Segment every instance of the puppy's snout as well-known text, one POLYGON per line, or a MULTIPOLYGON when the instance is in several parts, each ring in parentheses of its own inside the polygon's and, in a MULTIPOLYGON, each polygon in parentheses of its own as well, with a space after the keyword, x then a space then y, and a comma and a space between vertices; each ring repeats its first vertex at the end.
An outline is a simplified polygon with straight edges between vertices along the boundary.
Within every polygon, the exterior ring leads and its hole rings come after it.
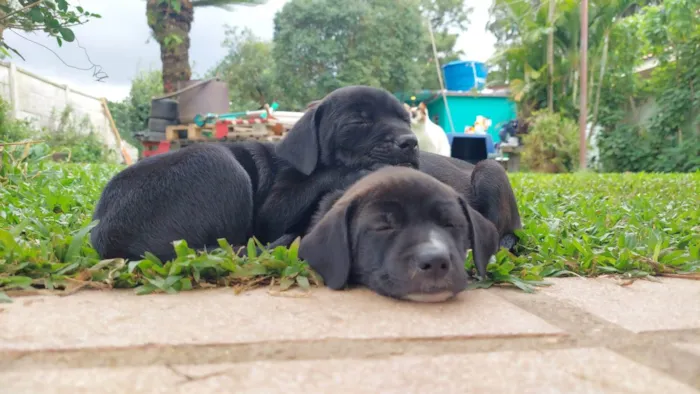
POLYGON ((416 260, 417 268, 420 273, 431 277, 435 279, 439 279, 445 276, 450 270, 451 262, 449 253, 445 248, 430 244, 420 247, 416 260))
POLYGON ((402 150, 415 150, 418 144, 418 141, 415 135, 413 134, 408 134, 400 136, 397 139, 397 143, 402 150))

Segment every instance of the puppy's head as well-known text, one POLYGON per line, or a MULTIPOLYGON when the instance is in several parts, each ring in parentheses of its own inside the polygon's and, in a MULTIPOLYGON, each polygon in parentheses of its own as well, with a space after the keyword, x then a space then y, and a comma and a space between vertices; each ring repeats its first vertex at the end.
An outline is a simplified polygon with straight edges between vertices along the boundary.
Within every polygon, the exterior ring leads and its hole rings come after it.
POLYGON ((498 249, 498 236, 494 225, 469 206, 454 190, 430 176, 414 169, 398 167, 384 167, 363 178, 347 190, 301 241, 299 255, 309 263, 312 268, 322 276, 327 286, 337 290, 348 284, 362 284, 382 295, 402 299, 427 302, 447 300, 463 290, 468 282, 464 265, 467 250, 472 248, 478 272, 483 276, 489 259, 498 249))
POLYGON ((335 90, 308 110, 276 147, 276 154, 303 173, 309 176, 317 167, 330 166, 356 168, 368 168, 379 164, 418 167, 417 140, 411 129, 409 116, 403 108, 400 101, 385 90, 364 86, 351 86, 335 90))

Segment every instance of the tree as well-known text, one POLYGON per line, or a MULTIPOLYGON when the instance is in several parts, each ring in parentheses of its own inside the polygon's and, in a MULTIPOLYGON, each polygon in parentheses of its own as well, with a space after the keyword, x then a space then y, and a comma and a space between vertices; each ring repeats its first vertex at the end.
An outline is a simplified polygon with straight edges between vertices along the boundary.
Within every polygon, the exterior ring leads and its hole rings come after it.
MULTIPOLYGON (((607 171, 691 171, 700 167, 700 95, 696 94, 700 81, 700 61, 697 52, 700 45, 700 0, 591 0, 589 7, 589 101, 593 106, 590 121, 593 130, 598 126, 603 130, 597 140, 602 168, 607 171), (638 74, 637 68, 649 54, 658 59, 659 65, 645 77, 638 74)), ((489 28, 496 36, 498 53, 490 60, 499 67, 489 78, 509 83, 514 97, 519 103, 519 117, 527 119, 530 113, 546 107, 548 99, 547 90, 551 87, 554 111, 570 118, 578 117, 577 89, 579 74, 579 3, 571 0, 557 0, 553 18, 549 18, 550 1, 494 0, 489 28), (550 78, 544 78, 549 53, 553 54, 550 78), (548 34, 553 32, 552 51, 548 51, 548 34)))
MULTIPOLYGON (((536 110, 548 105, 548 92, 551 92, 551 109, 576 116, 578 110, 577 95, 579 63, 580 11, 579 2, 567 0, 549 1, 495 0, 491 9, 491 21, 487 27, 497 38, 497 52, 490 61, 499 70, 489 75, 489 80, 510 83, 514 95, 527 111, 536 110)), ((625 17, 640 10, 639 6, 655 2, 648 0, 591 0, 590 4, 589 27, 589 69, 600 71, 590 73, 589 102, 595 102, 591 98, 594 93, 599 97, 600 76, 609 64, 607 57, 609 41, 607 37, 613 26, 625 17)), ((635 65, 633 61, 624 65, 631 71, 635 65)))
MULTIPOLYGON (((264 41, 254 35, 250 29, 242 29, 227 26, 223 45, 229 52, 213 69, 208 72, 208 76, 218 76, 227 82, 229 91, 232 111, 242 111, 260 107, 266 103, 281 99, 281 94, 275 83, 272 49, 272 43, 264 41)), ((282 105, 288 105, 283 101, 282 105)))
POLYGON ((151 98, 158 95, 163 91, 162 84, 162 75, 160 70, 148 70, 140 73, 133 79, 129 95, 127 98, 120 102, 109 102, 108 105, 116 124, 122 138, 134 146, 140 147, 142 145, 136 141, 133 135, 134 132, 142 131, 147 129, 148 121, 151 105, 151 98))
POLYGON ((20 53, 6 43, 4 39, 5 30, 19 30, 27 32, 41 31, 56 39, 60 47, 64 41, 69 42, 75 41, 75 35, 71 27, 85 23, 91 18, 102 18, 99 14, 91 13, 85 10, 80 6, 71 6, 67 0, 46 1, 24 0, 16 1, 0 0, 0 55, 9 57, 9 52, 13 52, 22 58, 20 53))
POLYGON ((163 88, 166 93, 176 91, 177 83, 183 81, 189 81, 191 77, 191 70, 189 60, 189 53, 190 41, 189 34, 194 17, 194 7, 217 7, 228 9, 235 5, 252 5, 263 4, 266 0, 147 0, 147 20, 154 37, 160 46, 161 58, 163 66, 162 70, 163 88))
MULTIPOLYGON (((424 19, 431 24, 435 38, 439 64, 443 65, 458 59, 463 53, 454 49, 460 33, 466 30, 469 24, 469 17, 472 11, 465 1, 461 0, 421 0, 421 12, 424 19)), ((427 40, 421 57, 423 62, 421 88, 435 90, 440 88, 439 81, 436 71, 433 51, 431 43, 427 40)), ((426 25, 425 36, 429 38, 426 25)))
POLYGON ((287 100, 297 108, 303 108, 307 102, 322 97, 331 91, 342 86, 357 84, 381 87, 393 92, 419 88, 421 84, 421 58, 427 43, 419 7, 419 0, 384 0, 347 2, 342 0, 290 0, 275 17, 274 45, 272 50, 278 84, 285 91, 287 100))

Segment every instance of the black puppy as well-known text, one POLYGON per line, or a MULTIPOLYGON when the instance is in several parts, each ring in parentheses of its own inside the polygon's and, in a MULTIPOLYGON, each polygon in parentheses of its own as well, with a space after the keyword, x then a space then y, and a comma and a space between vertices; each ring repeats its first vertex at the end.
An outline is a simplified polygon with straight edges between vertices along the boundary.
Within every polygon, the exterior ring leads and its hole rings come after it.
MULTIPOLYGON (((518 240, 515 231, 522 228, 522 224, 518 209, 517 202, 505 169, 495 160, 484 160, 474 165, 470 163, 456 158, 448 157, 425 151, 419 151, 419 169, 452 187, 465 197, 471 206, 496 225, 499 234, 501 246, 512 251, 518 240)), ((289 245, 297 235, 303 235, 303 232, 298 234, 288 234, 274 243, 277 245, 289 245)), ((314 108, 320 101, 314 101, 308 104, 307 108, 314 108)))
POLYGON ((183 239, 194 249, 216 247, 218 238, 225 238, 231 245, 243 245, 252 235, 265 244, 288 232, 297 234, 307 227, 321 197, 333 190, 346 188, 363 174, 361 170, 381 164, 417 167, 417 141, 410 128, 410 117, 399 101, 385 90, 361 86, 340 88, 331 93, 299 120, 282 141, 276 144, 255 142, 200 144, 142 160, 125 169, 108 182, 96 207, 94 218, 100 221, 92 231, 91 242, 102 258, 140 259, 147 250, 162 259, 174 258, 173 241, 183 239))
POLYGON ((362 178, 341 195, 333 193, 324 200, 315 216, 312 230, 300 240, 299 255, 323 278, 326 285, 333 289, 342 289, 347 283, 364 285, 380 294, 395 298, 427 302, 436 302, 448 299, 465 289, 468 277, 464 267, 467 250, 472 249, 476 267, 483 277, 489 259, 498 250, 498 236, 494 225, 473 209, 455 190, 432 177, 415 169, 398 167, 384 167, 362 178))
POLYGON ((515 196, 505 169, 497 161, 489 159, 480 161, 475 165, 456 158, 447 157, 428 152, 420 151, 419 169, 455 189, 466 198, 470 205, 495 225, 499 235, 501 246, 512 250, 518 240, 514 231, 523 228, 515 196))

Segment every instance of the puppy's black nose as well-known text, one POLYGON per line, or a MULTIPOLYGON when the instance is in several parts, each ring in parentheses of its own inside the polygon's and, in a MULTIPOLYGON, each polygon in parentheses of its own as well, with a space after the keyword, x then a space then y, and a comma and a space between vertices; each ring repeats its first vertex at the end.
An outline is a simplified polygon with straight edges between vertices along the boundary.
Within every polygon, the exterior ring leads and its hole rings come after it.
POLYGON ((408 134, 400 136, 399 136, 397 140, 397 143, 402 150, 413 150, 417 148, 418 142, 416 136, 412 134, 408 134))
POLYGON ((437 279, 444 277, 450 270, 450 257, 448 252, 443 248, 436 247, 432 245, 426 245, 421 248, 417 256, 417 266, 418 270, 421 274, 425 274, 437 279))

